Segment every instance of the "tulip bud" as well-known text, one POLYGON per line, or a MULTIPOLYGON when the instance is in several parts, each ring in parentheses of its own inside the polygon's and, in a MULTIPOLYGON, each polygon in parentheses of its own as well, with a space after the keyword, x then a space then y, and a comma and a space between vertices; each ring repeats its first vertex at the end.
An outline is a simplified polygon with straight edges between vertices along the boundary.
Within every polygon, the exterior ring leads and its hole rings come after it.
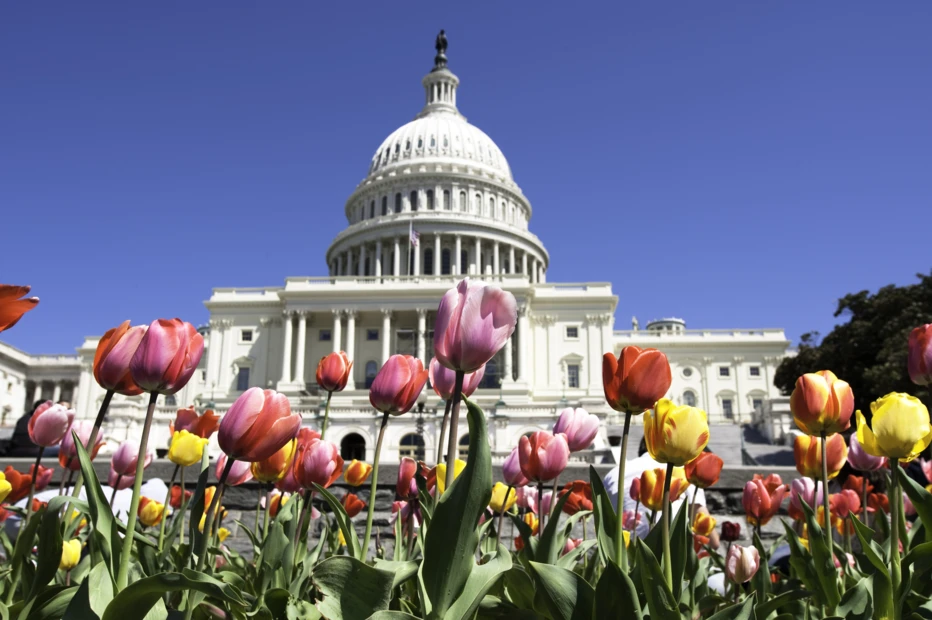
POLYGON ((406 528, 410 519, 417 528, 421 523, 421 515, 417 502, 395 501, 392 506, 392 513, 390 519, 390 523, 394 523, 400 515, 401 520, 406 528))
POLYGON ((282 505, 288 502, 289 496, 276 492, 272 492, 269 507, 269 513, 272 518, 276 517, 282 505))
POLYGON ((35 409, 28 423, 28 433, 32 442, 37 445, 47 447, 58 445, 62 440, 73 421, 76 412, 61 405, 47 401, 35 409))
POLYGON ((562 433, 566 436, 568 445, 571 452, 588 449, 593 440, 598 433, 600 426, 599 417, 588 413, 585 409, 569 407, 562 410, 558 420, 553 429, 554 434, 562 433))
MULTIPOLYGON (((804 435, 797 435, 794 444, 794 455, 797 469, 802 476, 813 478, 822 477, 821 438, 804 435)), ((846 461, 848 449, 842 435, 836 434, 828 437, 826 447, 828 478, 832 479, 837 476, 846 461)))
POLYGON ((923 386, 932 384, 932 323, 915 328, 911 331, 908 341, 908 371, 911 381, 917 385, 923 386))
POLYGON ((560 555, 565 555, 569 553, 579 546, 584 540, 580 538, 568 538, 560 555))
POLYGON ((541 482, 554 479, 566 468, 569 456, 569 449, 564 434, 554 434, 544 431, 537 431, 528 436, 522 436, 519 441, 518 451, 520 467, 524 476, 530 480, 541 482))
POLYGON ((729 549, 725 564, 725 572, 727 577, 736 584, 742 584, 751 580, 758 570, 760 566, 760 558, 758 550, 754 546, 745 547, 737 545, 732 545, 729 549))
POLYGON ((194 492, 186 490, 182 493, 182 488, 178 485, 173 485, 170 492, 170 506, 175 509, 179 509, 182 507, 183 503, 189 500, 194 492))
POLYGON ((932 426, 930 422, 928 408, 918 399, 905 393, 891 393, 871 403, 872 420, 869 426, 863 415, 858 412, 857 419, 857 439, 866 452, 874 456, 884 456, 904 462, 911 461, 927 448, 932 440, 932 426))
POLYGON ((817 373, 807 373, 798 378, 790 400, 790 406, 797 426, 808 435, 818 436, 823 433, 829 435, 841 432, 849 428, 851 416, 854 410, 854 400, 853 393, 848 383, 839 379, 831 371, 825 370, 817 373))
POLYGON ((866 452, 858 441, 856 432, 849 437, 849 447, 847 460, 853 469, 864 472, 869 471, 877 471, 886 465, 887 461, 886 457, 878 457, 870 455, 866 452))
POLYGON ((356 516, 366 507, 366 503, 362 501, 354 494, 348 493, 343 498, 341 503, 349 518, 352 518, 356 516))
MULTIPOLYGON (((436 394, 445 401, 452 398, 455 387, 455 380, 456 372, 442 365, 435 356, 429 363, 429 381, 436 394)), ((473 372, 465 373, 462 388, 462 394, 468 398, 478 387, 484 375, 485 364, 473 372)))
POLYGON ((706 489, 718 482, 723 465, 723 459, 716 454, 709 452, 704 452, 685 465, 685 471, 688 481, 696 487, 706 489))
POLYGON ((495 514, 504 511, 510 511, 517 499, 517 495, 514 489, 501 482, 496 482, 492 490, 492 496, 489 505, 495 514))
POLYGON ((717 520, 705 511, 700 509, 695 514, 692 525, 692 530, 695 534, 708 537, 714 530, 717 520))
POLYGON ((739 540, 741 535, 741 528, 740 524, 735 522, 725 521, 722 525, 721 539, 727 542, 733 542, 739 540))
MULTIPOLYGON (((641 521, 643 516, 641 512, 630 509, 623 512, 622 516, 624 529, 634 531, 641 521)), ((639 478, 635 479, 639 481, 639 478)))
MULTIPOLYGON (((903 495, 904 514, 907 516, 913 516, 917 514, 917 512, 913 503, 909 497, 904 492, 903 495)), ((856 513, 856 510, 851 511, 856 513)))
POLYGON ((534 513, 538 512, 537 494, 535 489, 527 486, 517 487, 516 494, 516 503, 519 507, 530 511, 534 513))
POLYGON ((465 278, 445 293, 438 308, 434 332, 434 354, 442 365, 450 369, 465 372, 474 372, 492 359, 511 337, 517 324, 517 305, 513 294, 479 281, 465 278))
POLYGON ((650 408, 667 393, 672 382, 672 376, 667 356, 655 349, 642 349, 632 345, 623 348, 618 358, 611 353, 606 353, 603 357, 603 388, 607 403, 615 410, 632 414, 639 414, 650 408))
POLYGON ((62 553, 59 565, 60 570, 70 571, 80 562, 82 549, 82 543, 80 539, 73 539, 63 542, 62 549, 62 553))
MULTIPOLYGON (((139 448, 138 443, 127 441, 121 444, 111 456, 111 467, 118 475, 129 476, 134 476, 137 467, 138 453, 139 448)), ((148 449, 144 456, 144 468, 148 467, 154 458, 154 452, 148 449)))
POLYGON ((370 402, 376 410, 393 415, 401 415, 407 412, 413 407, 427 380, 428 374, 420 360, 410 355, 392 355, 380 369, 373 382, 370 389, 370 402))
POLYGON ((336 446, 330 442, 315 438, 306 444, 298 448, 293 467, 295 479, 306 489, 313 489, 315 484, 327 488, 343 474, 343 461, 336 446))
POLYGON ((593 509, 591 484, 581 480, 577 480, 566 484, 563 488, 561 495, 568 494, 568 497, 563 507, 563 512, 569 515, 573 515, 581 511, 590 511, 593 509))
POLYGON ((372 471, 372 466, 364 462, 353 459, 344 472, 344 480, 351 486, 358 487, 365 483, 372 471))
POLYGON ((117 490, 123 490, 133 486, 135 480, 135 476, 131 474, 124 475, 119 473, 111 466, 108 476, 108 486, 117 490))
POLYGON ((202 415, 198 415, 194 407, 178 409, 175 420, 170 425, 170 431, 173 435, 175 431, 181 430, 185 430, 202 438, 209 438, 219 429, 220 423, 220 417, 211 409, 206 410, 202 415))
POLYGON ((184 430, 174 432, 167 457, 169 460, 177 465, 185 467, 190 466, 201 461, 203 455, 203 451, 208 444, 209 440, 197 436, 184 430))
POLYGON ((99 435, 94 446, 87 446, 94 424, 91 420, 80 420, 72 423, 71 427, 62 439, 58 457, 60 465, 64 468, 73 471, 77 471, 81 469, 76 446, 72 432, 76 433, 81 444, 89 450, 88 456, 92 460, 96 457, 99 450, 105 443, 102 437, 99 435))
POLYGON ((319 362, 316 373, 316 380, 318 385, 322 390, 330 393, 343 391, 347 383, 350 376, 353 363, 346 352, 340 351, 331 353, 323 357, 319 362))
POLYGON ((146 527, 152 527, 160 523, 164 515, 165 509, 165 505, 144 496, 140 498, 138 510, 139 521, 146 527))
POLYGON ((821 483, 816 484, 811 478, 804 477, 793 480, 791 484, 789 508, 788 512, 790 517, 795 520, 802 520, 805 516, 802 506, 803 502, 814 511, 817 507, 821 505, 823 500, 823 495, 821 483))
POLYGON ((851 490, 842 490, 841 492, 830 495, 830 508, 831 514, 842 519, 846 518, 851 514, 856 514, 860 511, 861 503, 857 493, 851 490))
POLYGON ((275 391, 253 387, 243 393, 234 403, 223 417, 219 428, 218 441, 221 448, 225 453, 238 460, 252 462, 261 461, 271 457, 295 437, 300 427, 301 421, 300 415, 292 412, 287 396, 275 391))
MULTIPOLYGON (((436 467, 436 486, 438 494, 441 495, 445 492, 446 486, 446 463, 439 463, 436 467)), ((454 462, 454 480, 460 475, 466 466, 466 462, 457 458, 454 462)))
POLYGON ((200 361, 204 346, 203 338, 191 324, 177 319, 159 319, 152 322, 142 338, 130 362, 130 370, 134 381, 144 392, 154 392, 167 395, 176 393, 187 384, 200 361))
POLYGON ((629 491, 629 495, 632 500, 636 502, 640 502, 640 495, 641 487, 640 478, 633 478, 629 491))
POLYGON ((539 520, 535 514, 536 513, 528 512, 523 517, 524 522, 530 527, 532 535, 536 535, 539 530, 539 520))
POLYGON ((130 321, 125 321, 118 326, 107 331, 99 341, 95 354, 93 365, 94 378, 103 389, 129 396, 141 394, 143 390, 134 382, 130 368, 130 363, 143 337, 147 330, 147 326, 140 326, 130 327, 130 321))
POLYGON ((293 439, 271 456, 261 461, 252 462, 250 465, 252 476, 257 480, 261 482, 275 482, 281 479, 286 473, 292 465, 297 446, 297 439, 293 439))
POLYGON ((415 476, 418 470, 418 465, 417 461, 409 457, 403 457, 399 465, 396 487, 396 491, 397 495, 406 500, 416 499, 418 496, 418 489, 415 476))
POLYGON ((709 429, 706 413, 700 409, 683 405, 677 405, 668 399, 662 399, 657 402, 654 410, 646 412, 644 422, 644 437, 651 457, 660 462, 682 467, 702 453, 709 441, 709 429))
POLYGON ((742 502, 749 525, 766 525, 777 513, 786 495, 787 490, 785 485, 780 485, 771 493, 761 478, 758 477, 746 483, 742 498, 742 502))
MULTIPOLYGON (((226 485, 231 486, 238 486, 253 479, 250 462, 244 461, 234 461, 228 474, 226 480, 226 485)), ((218 460, 215 472, 218 481, 221 477, 223 472, 226 467, 228 459, 227 455, 223 454, 218 460)))
MULTIPOLYGON (((650 510, 657 511, 663 510, 663 489, 665 482, 666 468, 657 468, 643 471, 640 480, 640 495, 641 503, 650 510)), ((685 479, 685 473, 682 467, 674 467, 669 492, 669 498, 671 503, 677 500, 689 486, 689 482, 685 479)))
POLYGON ((518 448, 516 446, 505 460, 502 467, 503 477, 505 483, 516 488, 526 486, 529 482, 521 470, 518 448))
POLYGON ((24 314, 32 309, 39 303, 39 297, 23 298, 30 290, 30 286, 21 286, 0 284, 0 333, 13 327, 21 318, 24 314))

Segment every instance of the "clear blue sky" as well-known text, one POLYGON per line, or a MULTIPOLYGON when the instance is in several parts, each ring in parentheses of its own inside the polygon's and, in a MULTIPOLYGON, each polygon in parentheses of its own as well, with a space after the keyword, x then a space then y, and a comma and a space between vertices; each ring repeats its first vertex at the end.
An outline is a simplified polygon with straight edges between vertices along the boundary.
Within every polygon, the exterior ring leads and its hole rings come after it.
POLYGON ((691 327, 784 327, 794 340, 807 329, 830 330, 837 298, 849 292, 914 281, 914 273, 932 268, 932 61, 932 3, 823 2, 607 3, 599 7, 568 3, 434 3, 249 2, 7 3, 0 11, 0 282, 30 284, 43 302, 2 339, 31 352, 66 352, 125 318, 141 323, 165 315, 203 323, 211 287, 280 285, 286 276, 324 274, 326 245, 344 226, 343 203, 367 170, 371 156, 384 137, 414 116, 423 103, 420 80, 432 65, 434 35, 442 27, 448 31, 450 68, 461 77, 460 111, 497 141, 535 210, 530 226, 551 251, 550 281, 611 281, 619 298, 616 327, 667 315, 683 316, 691 327))

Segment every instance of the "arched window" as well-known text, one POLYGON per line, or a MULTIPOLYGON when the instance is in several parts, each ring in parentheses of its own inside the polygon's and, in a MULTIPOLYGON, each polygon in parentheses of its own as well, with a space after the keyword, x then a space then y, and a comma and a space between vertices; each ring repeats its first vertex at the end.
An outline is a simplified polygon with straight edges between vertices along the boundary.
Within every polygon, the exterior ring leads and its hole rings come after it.
POLYGON ((475 199, 473 207, 473 212, 477 214, 481 214, 482 208, 482 197, 480 193, 475 194, 475 199))
POLYGON ((396 193, 394 201, 394 213, 401 213, 402 209, 402 197, 401 193, 396 193))
POLYGON ((447 275, 451 273, 451 253, 449 249, 443 249, 441 255, 441 272, 443 275, 447 275))
POLYGON ((420 435, 415 433, 410 433, 403 436, 400 441, 399 454, 399 458, 408 457, 420 461, 422 461, 426 459, 424 438, 420 435))
POLYGON ((423 257, 423 275, 434 275, 433 269, 434 267, 434 250, 429 248, 424 250, 423 257))
POLYGON ((468 210, 467 199, 467 195, 465 191, 461 191, 459 197, 459 202, 460 210, 464 212, 468 210))
POLYGON ((370 204, 369 215, 370 219, 375 217, 375 202, 373 199, 370 204))
POLYGON ((469 435, 465 433, 459 440, 458 444, 459 448, 458 453, 458 458, 464 461, 468 461, 469 453, 469 435))
POLYGON ((388 214, 388 209, 387 196, 383 196, 382 199, 382 203, 381 207, 382 215, 384 216, 388 214))
POLYGON ((683 395, 683 402, 686 406, 695 407, 697 402, 696 393, 691 390, 686 390, 683 395))
POLYGON ((434 194, 433 190, 427 190, 426 194, 427 210, 435 210, 434 199, 434 194))
POLYGON ((410 204, 410 211, 418 211, 418 191, 412 191, 409 198, 410 204))
POLYGON ((495 205, 495 201, 494 198, 490 198, 489 203, 489 212, 486 214, 491 217, 496 217, 495 205))
POLYGON ((451 202, 451 195, 449 190, 444 190, 443 195, 443 209, 449 211, 452 209, 451 202))
POLYGON ((364 438, 360 435, 356 433, 349 433, 341 441, 341 456, 346 462, 353 459, 360 460, 365 460, 366 456, 366 443, 364 438))
POLYGON ((375 378, 378 371, 378 366, 376 362, 370 360, 365 364, 366 389, 370 389, 375 378))

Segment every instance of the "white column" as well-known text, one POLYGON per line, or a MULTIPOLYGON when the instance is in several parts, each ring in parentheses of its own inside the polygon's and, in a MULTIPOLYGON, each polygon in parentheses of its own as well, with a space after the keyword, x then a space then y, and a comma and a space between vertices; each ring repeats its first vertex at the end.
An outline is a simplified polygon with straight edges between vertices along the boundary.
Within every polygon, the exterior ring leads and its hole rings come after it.
POLYGON ((351 267, 351 255, 349 250, 345 251, 341 260, 342 265, 341 270, 341 275, 345 276, 350 275, 351 267))
POLYGON ((84 403, 88 399, 86 398, 89 388, 89 383, 92 379, 92 366, 83 362, 76 393, 73 395, 74 405, 78 418, 89 418, 97 412, 88 411, 84 403))
POLYGON ((343 276, 344 266, 344 258, 343 254, 339 254, 337 258, 337 269, 334 275, 339 276, 343 276))
POLYGON ((378 239, 376 243, 375 260, 375 277, 381 277, 382 273, 382 244, 381 239, 378 239))
POLYGON ((735 420, 740 423, 741 418, 740 417, 742 410, 742 404, 744 400, 740 386, 740 379, 741 365, 745 359, 740 356, 735 356, 733 359, 733 364, 735 376, 735 387, 736 393, 734 413, 735 420))
POLYGON ((357 275, 362 276, 366 275, 365 270, 366 246, 362 245, 360 248, 360 252, 359 261, 357 269, 357 275))
POLYGON ((513 352, 512 348, 513 344, 513 336, 507 340, 504 349, 505 352, 504 357, 504 377, 503 379, 505 383, 510 383, 514 381, 513 376, 513 352))
POLYGON ((509 248, 509 267, 508 274, 516 274, 516 268, 515 261, 516 257, 515 252, 515 248, 512 244, 509 248))
POLYGON ((298 326, 294 382, 302 385, 306 382, 305 373, 306 341, 306 330, 308 318, 308 313, 305 311, 298 311, 298 326))
POLYGON ((292 340, 293 332, 292 319, 293 313, 287 310, 283 312, 284 330, 284 349, 281 380, 280 383, 286 384, 291 382, 291 372, 292 340))
POLYGON ((482 266, 481 243, 481 239, 477 237, 475 241, 475 255, 473 264, 474 266, 473 273, 477 275, 482 275, 482 266))
MULTIPOLYGON (((355 339, 357 310, 346 310, 347 322, 346 351, 351 361, 355 360, 355 339)), ((355 384, 352 371, 351 370, 345 389, 351 390, 355 389, 355 384)))
POLYGON ((528 255, 526 251, 522 251, 522 266, 521 273, 529 277, 528 268, 528 255))
POLYGON ((438 233, 436 233, 434 239, 434 249, 433 272, 435 276, 441 275, 441 235, 438 233))
POLYGON ((418 319, 417 324, 417 357, 426 367, 428 363, 426 356, 426 320, 427 310, 425 309, 419 308, 416 310, 418 319))
POLYGON ((333 328, 331 336, 333 347, 333 352, 340 352, 341 347, 342 310, 332 310, 334 319, 333 328))
POLYGON ((529 344, 531 336, 529 328, 528 311, 528 306, 519 306, 518 331, 518 381, 524 383, 527 381, 527 362, 529 354, 529 344))
POLYGON ((30 403, 30 407, 36 402, 42 398, 42 385, 41 381, 36 381, 35 384, 33 395, 32 403, 30 403))
POLYGON ((499 247, 499 242, 495 241, 493 245, 493 264, 492 273, 497 276, 501 274, 500 266, 499 247))
POLYGON ((414 258, 413 275, 418 276, 420 275, 420 268, 422 252, 421 251, 421 245, 420 240, 417 245, 413 246, 414 258))
POLYGON ((56 403, 61 400, 61 381, 56 381, 53 386, 53 394, 52 401, 56 403))
POLYGON ((400 275, 400 247, 399 238, 395 237, 394 240, 393 263, 393 275, 396 276, 400 275))
POLYGON ((540 262, 538 267, 539 271, 538 276, 538 283, 546 283, 546 271, 543 262, 540 262))
POLYGON ((386 309, 382 309, 383 318, 381 335, 382 343, 382 364, 386 363, 390 355, 391 331, 391 320, 392 314, 391 310, 386 309))
POLYGON ((461 264, 461 255, 462 251, 461 242, 461 236, 456 234, 455 239, 455 254, 452 263, 453 267, 452 272, 455 275, 462 275, 463 266, 461 264))
POLYGON ((537 261, 536 257, 531 256, 530 273, 530 280, 533 284, 537 282, 537 261))

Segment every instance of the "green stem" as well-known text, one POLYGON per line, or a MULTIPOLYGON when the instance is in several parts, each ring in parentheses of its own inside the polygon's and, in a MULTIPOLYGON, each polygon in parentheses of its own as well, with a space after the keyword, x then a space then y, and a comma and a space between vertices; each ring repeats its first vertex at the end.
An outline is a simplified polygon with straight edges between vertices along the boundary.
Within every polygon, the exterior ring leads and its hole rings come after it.
POLYGON ((625 422, 622 436, 620 457, 618 465, 617 488, 616 523, 615 542, 615 557, 622 571, 626 573, 628 569, 628 563, 624 548, 623 523, 623 496, 626 491, 625 486, 625 467, 627 452, 627 448, 632 414, 626 411, 625 418, 625 422))
POLYGON ((554 478, 551 500, 551 503, 549 507, 548 515, 548 519, 551 520, 555 518, 559 518, 559 514, 555 516, 555 512, 558 496, 558 480, 559 476, 554 478))
POLYGON ((127 586, 129 569, 140 500, 141 487, 144 474, 145 462, 145 457, 152 421, 154 414, 158 393, 153 391, 150 397, 137 456, 137 464, 130 508, 127 516, 126 533, 123 540, 117 582, 117 592, 121 591, 127 586))
POLYGON ((463 384, 465 373, 457 369, 455 376, 454 393, 453 391, 452 400, 450 424, 448 443, 448 452, 446 456, 446 472, 445 489, 450 489, 455 479, 455 462, 457 458, 458 440, 458 431, 459 415, 463 384))
POLYGON ((261 499, 263 495, 264 491, 263 487, 263 483, 260 482, 258 485, 257 494, 257 502, 256 506, 255 517, 254 532, 256 537, 258 538, 260 534, 260 520, 262 511, 261 508, 261 499))
POLYGON ((389 419, 390 414, 386 412, 383 416, 378 436, 371 475, 370 494, 368 504, 368 509, 364 543, 360 551, 362 557, 356 558, 364 562, 368 554, 369 547, 371 540, 372 528, 376 496, 380 455, 386 429, 389 419))
MULTIPOLYGON (((180 476, 179 485, 181 489, 181 501, 182 505, 180 511, 181 524, 180 531, 180 544, 184 546, 185 538, 185 528, 186 512, 188 504, 186 498, 185 475, 185 468, 183 467, 180 471, 180 476)), ((205 447, 204 453, 208 452, 205 447)))
MULTIPOLYGON (((90 446, 95 444, 101 426, 115 391, 107 390, 96 417, 94 425, 85 448, 90 456, 90 446)), ((83 484, 83 471, 78 470, 78 477, 72 492, 71 497, 75 498, 79 497, 83 484)), ((75 528, 69 526, 66 539, 70 539, 73 534, 75 528)), ((65 515, 69 514, 70 508, 70 501, 65 508, 65 515)))
POLYGON ((827 446, 827 438, 824 430, 821 434, 821 478, 823 498, 823 513, 826 545, 833 559, 835 555, 834 551, 831 524, 830 506, 828 488, 827 446))
POLYGON ((866 526, 870 527, 868 507, 868 498, 867 487, 868 481, 867 476, 867 472, 861 472, 865 474, 862 480, 861 498, 863 521, 866 526))
POLYGON ((299 548, 301 540, 307 526, 309 526, 308 519, 313 510, 312 505, 313 492, 309 489, 305 489, 303 496, 304 504, 302 509, 298 528, 296 534, 295 547, 299 548))
POLYGON ((324 418, 321 431, 321 440, 323 440, 325 436, 328 425, 329 415, 331 403, 332 392, 328 390, 327 397, 324 418))
POLYGON ((664 482, 662 501, 663 501, 662 524, 663 560, 664 577, 668 588, 673 589, 672 578, 672 562, 670 542, 670 505, 669 492, 673 474, 673 464, 668 462, 664 482))
MULTIPOLYGON (((266 502, 262 534, 262 542, 267 538, 270 518, 270 509, 272 498, 273 483, 269 483, 266 498, 266 502)), ((281 499, 284 499, 283 495, 281 499)))
POLYGON ((120 483, 124 475, 118 475, 115 483, 113 487, 111 492, 111 496, 109 501, 109 505, 112 511, 116 493, 118 492, 120 483))
MULTIPOLYGON (((444 461, 443 448, 446 437, 447 429, 451 413, 452 399, 447 399, 445 402, 445 410, 441 425, 440 434, 435 462, 437 463, 444 461)), ((439 500, 439 493, 435 493, 433 499, 434 510, 439 500)))
POLYGON ((899 617, 897 601, 899 597, 899 591, 901 580, 901 560, 899 548, 899 518, 902 502, 898 474, 899 460, 891 457, 890 462, 892 470, 891 481, 888 491, 891 520, 890 549, 891 571, 890 569, 892 605, 895 617, 899 617))
MULTIPOLYGON (((225 483, 228 476, 236 459, 228 457, 211 502, 205 520, 204 532, 202 534, 200 547, 198 555, 197 569, 199 572, 204 570, 208 549, 208 545, 211 539, 211 531, 219 503, 221 497, 225 488, 225 483)), ((193 612, 193 608, 189 608, 189 611, 193 612)))
POLYGON ((163 517, 161 521, 158 542, 158 548, 160 555, 163 548, 165 530, 167 521, 167 509, 170 503, 172 487, 179 472, 180 466, 176 464, 176 467, 174 468, 170 483, 168 487, 164 503, 164 509, 166 513, 163 513, 163 517))
POLYGON ((33 469, 33 474, 31 479, 28 497, 26 507, 25 517, 22 522, 24 526, 28 522, 32 512, 32 506, 39 469, 45 447, 40 445, 38 454, 33 469))
POLYGON ((499 515, 499 519, 496 542, 496 550, 500 543, 502 531, 504 523, 504 515, 510 494, 513 490, 513 486, 509 485, 506 491, 505 497, 503 501, 499 515))

